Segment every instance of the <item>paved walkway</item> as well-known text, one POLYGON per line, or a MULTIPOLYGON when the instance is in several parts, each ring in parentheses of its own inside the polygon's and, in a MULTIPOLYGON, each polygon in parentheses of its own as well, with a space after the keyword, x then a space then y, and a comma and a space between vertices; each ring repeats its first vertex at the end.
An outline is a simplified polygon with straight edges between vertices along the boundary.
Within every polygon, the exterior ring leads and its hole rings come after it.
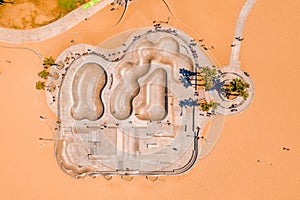
POLYGON ((70 29, 87 18, 93 15, 97 12, 102 9, 107 5, 114 1, 112 0, 103 0, 86 10, 83 10, 81 6, 64 17, 54 22, 44 26, 35 29, 27 30, 16 30, 4 28, 0 28, 0 42, 10 43, 15 44, 20 44, 37 42, 45 40, 56 36, 70 29))
POLYGON ((230 66, 233 66, 238 68, 240 67, 239 62, 239 57, 241 44, 241 40, 238 39, 242 39, 242 35, 247 17, 255 3, 256 3, 256 0, 247 0, 244 5, 240 12, 236 25, 236 28, 234 38, 232 45, 234 45, 234 48, 233 46, 232 51, 230 61, 230 66))

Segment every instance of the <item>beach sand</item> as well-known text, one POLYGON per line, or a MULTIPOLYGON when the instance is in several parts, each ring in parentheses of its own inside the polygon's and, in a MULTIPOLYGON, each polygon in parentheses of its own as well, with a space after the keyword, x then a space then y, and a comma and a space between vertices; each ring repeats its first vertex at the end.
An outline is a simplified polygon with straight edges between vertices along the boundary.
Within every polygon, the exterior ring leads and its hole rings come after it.
MULTIPOLYGON (((258 0, 247 20, 241 52, 241 62, 243 69, 251 75, 255 85, 255 97, 249 108, 241 114, 226 118, 224 128, 218 143, 210 154, 185 175, 177 177, 162 177, 157 183, 148 182, 144 177, 137 177, 131 183, 122 181, 120 177, 114 177, 109 183, 101 177, 96 179, 78 180, 69 177, 61 171, 54 158, 54 150, 51 142, 44 147, 40 147, 39 137, 52 138, 51 131, 46 122, 41 122, 39 116, 45 112, 39 107, 38 93, 35 89, 35 83, 38 79, 37 74, 41 69, 39 57, 29 50, 0 47, 0 92, 1 96, 0 105, 0 177, 1 199, 22 199, 26 200, 51 199, 153 199, 190 200, 213 199, 286 199, 293 200, 300 199, 300 144, 299 108, 300 96, 297 79, 300 74, 300 66, 297 58, 300 51, 299 21, 300 17, 298 9, 300 5, 299 0, 291 0, 287 3, 277 0, 268 1, 258 0)), ((216 48, 212 52, 222 67, 228 65, 236 19, 245 0, 174 0, 169 2, 176 16, 199 32, 208 46, 212 45, 216 48)), ((143 21, 135 22, 134 14, 130 12, 125 17, 125 24, 107 34, 103 33, 97 39, 93 33, 84 33, 99 27, 109 27, 111 23, 104 20, 111 16, 117 17, 118 13, 108 13, 107 9, 102 11, 68 31, 54 38, 39 43, 20 45, 0 44, 8 46, 28 47, 36 50, 44 56, 59 54, 62 47, 70 45, 69 39, 74 39, 76 43, 82 41, 95 44, 114 32, 122 31, 134 24, 143 26, 143 21), (69 35, 74 32, 81 32, 76 35, 69 35)), ((157 10, 166 8, 160 7, 157 10)))

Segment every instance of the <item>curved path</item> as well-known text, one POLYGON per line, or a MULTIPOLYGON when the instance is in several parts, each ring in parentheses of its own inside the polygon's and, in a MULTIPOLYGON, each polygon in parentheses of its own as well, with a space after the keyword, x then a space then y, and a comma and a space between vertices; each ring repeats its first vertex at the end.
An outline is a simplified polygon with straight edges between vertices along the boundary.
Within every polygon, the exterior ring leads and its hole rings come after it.
POLYGON ((103 0, 86 10, 82 10, 82 6, 73 11, 64 17, 54 22, 44 26, 38 28, 27 30, 16 30, 4 28, 0 28, 0 42, 10 43, 15 44, 20 44, 36 42, 42 41, 56 36, 70 29, 87 18, 93 15, 97 12, 102 9, 107 5, 115 0, 103 0))
POLYGON ((257 0, 247 0, 241 10, 236 24, 236 28, 234 38, 232 45, 232 50, 231 55, 230 62, 229 66, 224 67, 221 69, 222 73, 222 78, 224 82, 226 79, 230 80, 234 78, 239 78, 247 82, 250 86, 248 90, 249 97, 245 101, 241 98, 237 98, 236 100, 227 100, 220 96, 219 91, 215 91, 211 92, 212 97, 219 102, 219 108, 215 111, 219 114, 227 116, 228 115, 235 115, 243 111, 249 106, 253 99, 254 95, 254 85, 251 79, 249 74, 244 72, 241 68, 239 58, 241 43, 243 39, 242 35, 247 17, 250 12, 256 1, 257 0))
POLYGON ((250 12, 256 1, 257 0, 247 0, 240 12, 236 25, 236 28, 233 43, 231 43, 235 46, 233 46, 230 60, 230 66, 234 66, 239 68, 239 56, 241 44, 243 29, 244 31, 244 26, 248 15, 250 12))

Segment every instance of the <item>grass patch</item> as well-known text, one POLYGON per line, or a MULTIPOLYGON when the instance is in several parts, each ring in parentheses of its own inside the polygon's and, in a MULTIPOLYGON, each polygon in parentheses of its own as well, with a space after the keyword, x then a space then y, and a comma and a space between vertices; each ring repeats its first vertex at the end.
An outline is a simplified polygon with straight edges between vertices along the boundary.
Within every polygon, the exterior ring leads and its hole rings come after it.
POLYGON ((85 0, 57 0, 58 2, 59 9, 60 7, 63 11, 68 12, 72 11, 73 10, 81 5, 85 3, 85 0))

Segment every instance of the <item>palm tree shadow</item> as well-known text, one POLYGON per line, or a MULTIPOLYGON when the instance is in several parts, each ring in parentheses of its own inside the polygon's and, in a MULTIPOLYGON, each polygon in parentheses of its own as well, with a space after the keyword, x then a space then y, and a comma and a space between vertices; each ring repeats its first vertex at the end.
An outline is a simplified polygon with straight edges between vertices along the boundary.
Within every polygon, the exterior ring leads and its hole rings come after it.
POLYGON ((224 82, 221 82, 221 81, 220 77, 216 77, 218 78, 214 78, 213 81, 213 87, 208 90, 211 91, 215 90, 220 91, 224 90, 224 82))

